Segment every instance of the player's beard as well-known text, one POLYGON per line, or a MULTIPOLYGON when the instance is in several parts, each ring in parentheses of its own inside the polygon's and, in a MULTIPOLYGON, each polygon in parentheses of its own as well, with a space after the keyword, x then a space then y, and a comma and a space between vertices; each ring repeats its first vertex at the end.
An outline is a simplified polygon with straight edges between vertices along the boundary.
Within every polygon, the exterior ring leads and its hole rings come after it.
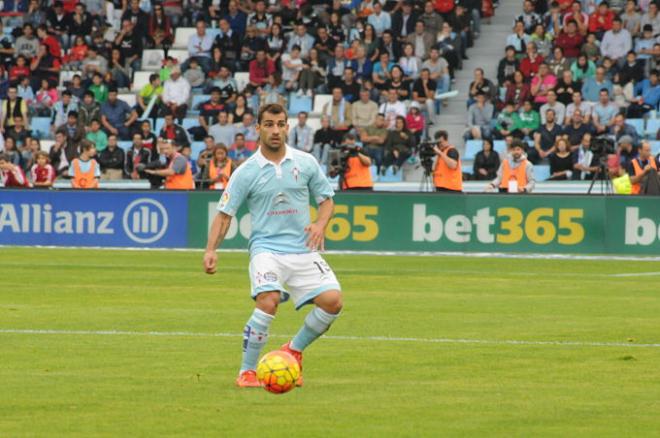
POLYGON ((273 141, 272 137, 267 139, 267 141, 263 141, 263 145, 270 151, 273 152, 277 152, 281 150, 284 146, 286 141, 286 136, 281 135, 277 137, 277 141, 273 141))

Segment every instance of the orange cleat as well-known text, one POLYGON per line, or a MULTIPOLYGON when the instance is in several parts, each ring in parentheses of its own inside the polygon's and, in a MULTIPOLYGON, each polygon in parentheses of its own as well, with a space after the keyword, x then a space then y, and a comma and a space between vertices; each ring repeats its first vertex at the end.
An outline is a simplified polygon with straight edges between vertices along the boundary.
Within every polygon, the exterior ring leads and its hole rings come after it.
POLYGON ((244 388, 253 387, 261 387, 261 385, 257 378, 255 370, 247 370, 242 372, 241 372, 236 381, 236 385, 239 387, 246 387, 244 388))
POLYGON ((302 352, 295 350, 291 349, 291 342, 288 342, 279 349, 286 352, 290 354, 297 360, 300 367, 300 376, 296 382, 296 386, 301 387, 303 386, 302 365, 302 352))

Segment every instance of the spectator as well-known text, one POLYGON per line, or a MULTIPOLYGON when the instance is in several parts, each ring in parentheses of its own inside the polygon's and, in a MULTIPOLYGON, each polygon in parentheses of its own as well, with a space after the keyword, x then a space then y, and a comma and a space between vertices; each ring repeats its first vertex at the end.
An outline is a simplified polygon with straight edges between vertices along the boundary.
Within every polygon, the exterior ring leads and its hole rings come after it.
MULTIPOLYGON (((126 8, 121 17, 121 21, 123 22, 127 20, 131 22, 134 28, 136 33, 141 39, 145 39, 147 37, 149 28, 149 15, 140 8, 140 0, 130 0, 128 3, 128 8, 126 8)), ((161 7, 161 13, 162 11, 162 5, 161 7)))
POLYGON ((648 5, 648 9, 646 13, 641 17, 641 27, 645 27, 647 25, 652 25, 652 32, 655 37, 660 33, 660 17, 658 14, 658 6, 655 2, 651 1, 648 5))
POLYGON ((352 124, 352 120, 351 103, 344 99, 342 91, 340 87, 335 87, 332 91, 332 100, 324 105, 322 110, 322 114, 328 116, 330 119, 331 126, 336 130, 341 131, 347 131, 352 124))
POLYGON ((136 110, 138 114, 144 118, 148 117, 154 119, 155 119, 160 112, 162 112, 162 101, 163 87, 159 75, 154 73, 149 76, 149 83, 145 84, 137 95, 137 103, 136 110), (144 112, 151 106, 150 113, 144 116, 144 112), (152 99, 156 99, 155 100, 152 105, 152 99))
POLYGON ((142 138, 143 146, 151 151, 151 156, 152 161, 158 160, 159 153, 157 147, 157 141, 156 135, 152 132, 151 127, 151 123, 147 120, 143 120, 140 125, 140 133, 142 134, 142 138))
POLYGON ((420 59, 425 59, 429 58, 431 50, 435 43, 434 35, 438 33, 436 32, 428 31, 423 20, 419 19, 415 22, 414 32, 407 35, 405 39, 406 42, 412 45, 414 56, 420 59))
POLYGON ((221 93, 220 88, 214 87, 211 91, 210 99, 200 104, 199 109, 200 113, 198 119, 200 127, 191 128, 190 132, 194 134, 194 138, 197 142, 207 136, 209 128, 217 118, 219 112, 225 109, 225 105, 221 101, 221 93))
POLYGON ((555 112, 551 109, 546 112, 546 122, 537 130, 539 131, 533 133, 534 144, 534 148, 529 150, 528 157, 531 162, 535 164, 545 159, 553 152, 557 139, 562 135, 562 130, 555 120, 555 112))
POLYGON ((314 47, 314 38, 307 33, 307 27, 303 22, 299 22, 295 27, 295 32, 289 39, 287 47, 287 51, 290 52, 292 51, 294 46, 298 46, 300 49, 300 56, 303 58, 308 58, 310 50, 314 47))
POLYGON ((37 92, 33 109, 38 116, 47 117, 52 117, 52 110, 58 99, 57 89, 50 86, 48 79, 43 79, 41 82, 41 86, 37 92))
POLYGON ((472 139, 491 138, 491 130, 490 125, 494 112, 494 106, 486 99, 486 95, 482 92, 479 92, 476 96, 476 102, 472 104, 468 110, 467 117, 467 130, 464 136, 465 140, 472 139))
POLYGON ((174 122, 174 116, 171 112, 164 113, 164 124, 158 136, 159 137, 167 140, 171 140, 173 144, 179 147, 190 144, 190 140, 186 131, 183 127, 175 123, 174 122))
POLYGON ((580 109, 575 109, 572 116, 570 123, 564 128, 564 133, 568 138, 569 143, 571 148, 575 148, 579 145, 583 138, 584 134, 589 133, 590 135, 593 131, 593 127, 589 123, 585 123, 584 117, 580 109))
POLYGON ((93 46, 89 46, 85 57, 82 61, 81 67, 84 74, 86 78, 94 77, 98 73, 102 79, 103 75, 107 72, 108 66, 108 60, 98 53, 98 49, 93 46))
POLYGON ((495 178, 489 185, 490 190, 497 189, 501 192, 518 193, 529 193, 533 191, 535 186, 535 180, 532 163, 528 161, 524 152, 525 148, 521 140, 514 140, 509 153, 504 161, 502 161, 498 170, 495 178))
POLYGON ((22 78, 28 77, 31 73, 29 66, 27 64, 27 58, 23 55, 19 55, 15 61, 15 65, 10 68, 9 73, 9 80, 15 84, 22 81, 22 78))
POLYGON ((246 114, 251 112, 247 105, 247 101, 245 95, 239 94, 236 98, 234 108, 228 113, 229 119, 229 123, 237 124, 242 122, 243 118, 246 114))
MULTIPOLYGON (((142 38, 139 30, 136 30, 136 26, 130 19, 124 19, 122 22, 122 28, 114 40, 114 45, 120 50, 121 56, 125 64, 130 67, 134 71, 139 71, 141 66, 141 58, 143 50, 142 38)), ((144 31, 146 31, 146 27, 145 25, 144 31)))
POLYGON ((637 118, 642 117, 648 112, 657 108, 660 101, 660 93, 659 72, 653 69, 650 73, 649 78, 643 80, 636 85, 634 90, 636 98, 636 100, 629 106, 627 114, 629 118, 637 118))
POLYGON ((67 121, 68 114, 75 111, 76 113, 78 110, 78 106, 76 102, 72 101, 72 95, 70 91, 66 90, 62 92, 62 99, 55 103, 52 109, 52 124, 54 128, 63 124, 67 121))
POLYGON ((497 75, 498 81, 499 86, 504 86, 506 82, 511 82, 513 79, 513 75, 518 68, 519 62, 515 55, 516 53, 514 46, 507 46, 505 49, 505 57, 500 60, 498 66, 498 71, 497 75))
POLYGON ((62 48, 58 39, 51 35, 49 35, 47 29, 45 25, 41 25, 37 27, 36 32, 41 44, 45 44, 48 49, 48 53, 55 59, 61 61, 62 57, 62 48))
POLYGON ((195 186, 191 167, 188 159, 176 151, 176 149, 171 140, 167 140, 159 144, 161 152, 167 159, 168 165, 166 169, 146 169, 145 174, 160 176, 165 178, 165 189, 170 190, 193 190, 195 186))
POLYGON ((147 40, 151 48, 168 48, 173 42, 173 38, 174 38, 170 19, 164 13, 162 4, 154 4, 152 13, 149 18, 147 36, 147 40))
POLYGON ((308 113, 303 111, 297 114, 298 123, 290 129, 289 136, 290 145, 296 149, 311 153, 313 149, 313 136, 314 134, 312 128, 307 125, 307 121, 308 113))
POLYGON ((228 155, 233 162, 235 162, 237 167, 239 166, 252 155, 252 151, 249 150, 247 146, 245 136, 241 133, 237 133, 234 139, 234 142, 229 150, 228 155))
MULTIPOLYGON (((627 0, 626 2, 624 11, 622 12, 620 16, 623 22, 624 28, 634 37, 638 36, 641 26, 641 15, 637 11, 637 2, 634 0, 627 0)), ((650 30, 652 34, 652 25, 650 30)))
POLYGON ((392 27, 391 18, 390 14, 384 11, 382 6, 379 1, 375 1, 373 5, 373 12, 368 18, 368 23, 372 25, 376 33, 376 35, 380 37, 386 29, 391 29, 392 27))
POLYGON ((151 151, 143 147, 142 137, 142 133, 134 133, 133 136, 131 148, 127 151, 124 169, 124 174, 128 176, 131 180, 146 179, 148 174, 143 170, 142 170, 140 165, 147 165, 151 160, 151 151))
POLYGON ((378 105, 369 98, 369 91, 363 88, 359 91, 359 99, 351 105, 352 116, 351 119, 354 127, 358 129, 363 129, 374 124, 374 122, 378 113, 378 105))
POLYGON ((375 86, 380 90, 386 90, 387 81, 391 79, 391 71, 395 65, 391 62, 389 53, 380 53, 379 58, 379 62, 374 65, 372 72, 372 80, 375 86))
POLYGON ((525 24, 521 21, 515 21, 513 28, 513 33, 508 36, 506 42, 507 47, 513 47, 517 55, 520 57, 525 53, 527 43, 531 42, 531 38, 525 31, 525 24))
POLYGON ((563 74, 559 79, 555 88, 555 91, 557 96, 557 100, 566 106, 570 105, 573 100, 573 95, 576 91, 580 93, 580 99, 581 97, 581 84, 578 82, 573 80, 573 76, 570 70, 564 70, 563 74))
POLYGON ((547 58, 550 54, 553 46, 553 35, 547 32, 543 24, 539 23, 535 27, 534 33, 531 35, 530 42, 534 42, 536 44, 538 52, 543 58, 547 58))
POLYGON ((397 115, 394 130, 389 131, 385 144, 384 151, 384 167, 382 171, 383 173, 387 167, 391 166, 395 175, 407 159, 411 156, 415 143, 415 139, 411 132, 407 129, 406 125, 405 118, 397 115))
POLYGON ((569 180, 572 178, 573 168, 573 158, 567 143, 567 140, 563 138, 558 138, 555 145, 553 153, 549 155, 550 169, 550 176, 549 180, 569 180))
POLYGON ((360 85, 355 81, 354 76, 354 71, 351 66, 347 66, 344 70, 344 75, 342 83, 339 87, 342 89, 342 93, 347 101, 352 104, 359 99, 360 85))
POLYGON ((214 142, 217 144, 221 143, 227 145, 233 144, 236 133, 236 129, 233 125, 229 123, 228 115, 226 111, 220 111, 218 114, 218 122, 210 127, 208 133, 214 138, 214 142))
POLYGON ((437 156, 433 173, 434 186, 437 192, 460 193, 463 187, 462 182, 462 168, 459 154, 455 147, 449 143, 447 131, 440 130, 435 133, 435 137, 437 144, 432 148, 437 156))
POLYGON ((96 150, 94 144, 84 139, 80 144, 81 153, 79 157, 72 160, 69 169, 69 175, 71 179, 72 188, 79 189, 94 189, 99 187, 100 170, 100 166, 94 158, 96 155, 96 150))
POLYGON ((645 73, 644 62, 638 61, 635 51, 629 51, 624 59, 622 64, 614 76, 619 76, 619 81, 622 86, 624 86, 630 82, 634 85, 640 82, 644 79, 645 73))
POLYGON ((99 154, 98 161, 101 167, 101 180, 119 180, 123 179, 123 172, 125 160, 125 155, 124 150, 118 147, 118 139, 116 135, 110 134, 107 139, 107 147, 99 154))
POLYGON ((500 161, 499 154, 493 150, 493 145, 490 139, 484 139, 482 143, 482 150, 477 153, 474 160, 473 169, 473 173, 474 179, 483 181, 488 180, 493 180, 496 176, 497 171, 500 165, 500 161))
POLYGON ((22 168, 12 162, 9 156, 5 153, 0 153, 0 180, 5 188, 11 188, 30 187, 30 184, 22 168))
POLYGON ((474 80, 470 83, 469 92, 468 107, 473 104, 476 99, 476 96, 480 93, 484 95, 486 100, 491 100, 495 95, 497 91, 497 87, 488 79, 484 75, 484 70, 481 68, 476 68, 474 71, 474 80))
POLYGON ((240 38, 245 34, 247 21, 247 15, 243 11, 239 10, 238 4, 237 0, 229 0, 227 8, 227 13, 225 17, 228 21, 233 31, 237 33, 240 38))
POLYGON ((192 60, 196 60, 206 74, 211 70, 211 52, 214 42, 213 38, 206 30, 206 24, 204 20, 200 19, 196 23, 196 33, 192 35, 188 41, 188 53, 189 57, 187 61, 182 64, 181 68, 184 72, 188 69, 192 60))
POLYGON ((375 119, 373 124, 362 130, 360 134, 360 141, 365 145, 365 149, 367 153, 375 162, 377 168, 377 172, 380 172, 383 163, 384 155, 384 146, 388 136, 388 130, 386 127, 385 116, 382 114, 378 114, 375 119))
POLYGON ((605 33, 602 39, 600 48, 602 55, 610 58, 622 64, 627 54, 632 48, 632 38, 629 32, 623 26, 622 21, 619 17, 615 17, 612 22, 612 28, 605 33))
POLYGON ((189 60, 189 64, 188 68, 183 75, 183 78, 188 81, 192 88, 199 89, 206 83, 206 79, 204 71, 200 67, 196 58, 194 58, 189 60))
MULTIPOLYGON (((356 55, 352 61, 352 66, 355 73, 357 82, 363 85, 365 81, 370 80, 372 76, 373 69, 373 65, 371 60, 367 57, 367 53, 365 48, 360 44, 358 40, 354 40, 357 41, 358 46, 356 51, 356 55)), ((303 68, 307 68, 304 65, 303 68)))
POLYGON ((83 86, 81 77, 79 74, 75 74, 72 79, 71 83, 66 86, 66 91, 70 92, 74 101, 78 104, 79 102, 83 100, 85 90, 87 90, 85 86, 83 86))
POLYGON ((612 124, 609 129, 608 134, 613 136, 616 141, 620 140, 623 136, 627 136, 631 138, 634 145, 639 145, 639 135, 635 127, 625 122, 625 118, 622 113, 618 113, 614 116, 612 124))
POLYGON ((103 76, 99 73, 94 73, 92 80, 93 81, 88 90, 93 93, 94 99, 98 104, 103 105, 108 99, 109 92, 109 88, 103 81, 103 76))
POLYGON ((548 99, 547 94, 555 88, 557 82, 555 76, 551 74, 547 64, 541 63, 539 66, 538 74, 532 78, 530 91, 534 99, 535 104, 540 105, 547 103, 548 99))
POLYGON ((573 115, 576 110, 579 110, 582 115, 584 123, 589 123, 591 119, 592 106, 588 103, 582 100, 582 95, 581 91, 577 90, 572 93, 572 102, 566 107, 566 111, 565 115, 564 124, 567 125, 572 121, 573 115))
POLYGON ((541 123, 544 124, 546 123, 546 112, 552 109, 555 115, 555 120, 558 125, 563 125, 566 118, 566 108, 564 104, 557 101, 557 96, 554 90, 550 90, 547 95, 548 100, 545 104, 541 106, 540 111, 541 123))
POLYGON ((28 113, 27 103, 21 98, 18 95, 16 86, 9 86, 7 94, 7 99, 0 101, 0 116, 2 119, 2 129, 3 131, 14 126, 16 116, 23 116, 27 117, 28 113))
POLYGON ((78 147, 68 140, 67 136, 65 131, 57 131, 55 134, 55 140, 49 152, 49 158, 52 165, 55 169, 58 176, 62 175, 67 176, 69 172, 69 165, 71 161, 74 158, 78 156, 78 147))
POLYGON ((110 88, 108 95, 108 100, 101 105, 100 112, 102 125, 108 134, 115 134, 122 140, 126 140, 130 138, 130 133, 134 123, 137 119, 137 112, 130 107, 127 103, 118 98, 117 88, 110 88))
POLYGON ((178 66, 172 67, 170 78, 166 80, 163 89, 162 99, 164 107, 163 111, 167 110, 177 118, 180 124, 185 117, 188 107, 187 103, 190 97, 191 89, 191 85, 186 79, 181 76, 181 70, 178 66))
POLYGON ((236 168, 236 165, 231 158, 228 158, 228 148, 224 145, 221 144, 216 146, 213 150, 212 158, 209 162, 207 169, 207 173, 204 178, 204 179, 209 181, 209 189, 214 190, 223 190, 225 187, 231 175, 236 168))
POLYGON ((386 123, 389 130, 395 129, 396 125, 396 119, 400 117, 405 119, 406 113, 406 108, 404 103, 398 99, 397 90, 393 88, 388 91, 387 97, 387 101, 380 106, 379 113, 385 114, 386 123))
POLYGON ((502 139, 508 136, 521 137, 522 135, 519 130, 521 125, 519 113, 515 108, 514 103, 510 101, 507 101, 502 111, 497 115, 494 131, 495 138, 502 139))
POLYGON ((332 89, 336 87, 341 87, 342 77, 343 77, 345 68, 350 67, 351 61, 345 58, 344 53, 344 49, 342 45, 337 45, 334 50, 334 56, 330 58, 327 63, 327 84, 329 89, 332 89))
POLYGON ((424 117, 421 111, 421 106, 417 101, 413 101, 410 105, 408 113, 406 117, 406 124, 410 132, 414 135, 416 140, 416 144, 420 143, 425 132, 426 126, 426 122, 424 117))
POLYGON ((401 55, 400 46, 398 41, 394 40, 391 30, 385 30, 382 35, 380 39, 379 49, 378 49, 381 54, 386 53, 389 55, 389 59, 393 61, 399 59, 401 55))
POLYGON ((588 132, 583 134, 575 153, 573 155, 574 162, 573 167, 572 179, 577 180, 591 180, 595 174, 599 173, 598 159, 590 149, 591 145, 592 135, 588 132))
POLYGON ((35 164, 33 164, 30 170, 31 181, 34 187, 43 187, 45 188, 52 187, 56 177, 56 173, 54 168, 49 162, 49 158, 48 153, 39 150, 36 154, 35 164))
POLYGON ((95 101, 94 94, 89 90, 84 93, 82 101, 79 106, 78 110, 79 118, 80 123, 84 126, 91 126, 91 121, 96 119, 99 120, 101 119, 100 111, 100 107, 99 103, 95 101))
POLYGON ((430 0, 424 1, 423 13, 419 16, 419 20, 423 22, 427 31, 432 35, 437 35, 441 30, 443 22, 444 21, 441 15, 434 10, 434 3, 430 0))
POLYGON ((553 51, 553 55, 548 59, 547 63, 551 73, 559 80, 564 76, 564 71, 570 71, 570 63, 568 59, 564 56, 564 52, 562 48, 558 47, 554 47, 553 51))
POLYGON ((513 76, 513 82, 507 86, 505 97, 505 103, 512 103, 516 111, 520 109, 525 101, 529 100, 532 97, 529 85, 526 83, 522 72, 516 71, 513 76))
POLYGON ((256 143, 259 138, 258 134, 256 131, 256 123, 254 115, 250 112, 247 112, 244 116, 241 124, 237 125, 236 132, 244 135, 246 143, 256 143))
POLYGON ((618 148, 617 153, 619 160, 619 164, 621 168, 625 170, 629 168, 633 159, 637 157, 637 152, 633 145, 634 141, 633 137, 626 135, 622 135, 617 141, 618 148))
POLYGON ((586 55, 581 54, 577 59, 571 66, 571 72, 574 80, 578 82, 583 82, 594 77, 596 73, 596 66, 594 62, 588 59, 586 55))
POLYGON ((256 58, 250 62, 249 69, 249 81, 248 90, 252 92, 265 85, 269 76, 273 75, 276 71, 275 65, 273 61, 267 58, 265 50, 261 49, 256 51, 256 58))
POLYGON ((410 79, 415 80, 419 77, 421 69, 421 59, 415 56, 414 51, 413 45, 407 42, 403 47, 403 54, 399 60, 399 65, 402 69, 404 73, 404 76, 410 79))
POLYGON ((643 66, 648 66, 649 60, 653 57, 654 53, 654 46, 656 41, 653 35, 653 26, 649 24, 644 26, 643 32, 641 37, 636 40, 634 48, 634 52, 637 54, 637 58, 645 65, 643 66))
POLYGON ((417 102, 421 108, 425 108, 428 116, 429 124, 433 124, 436 115, 435 106, 435 100, 437 85, 435 81, 431 79, 429 70, 425 68, 422 70, 420 78, 416 80, 413 86, 413 102, 417 102))
POLYGON ((568 27, 571 22, 575 24, 577 30, 579 31, 580 35, 586 35, 588 31, 589 21, 589 15, 582 11, 582 5, 579 0, 571 2, 571 8, 570 12, 566 13, 563 18, 563 26, 564 28, 568 27))
POLYGON ((107 82, 112 82, 119 88, 127 88, 130 84, 131 71, 128 65, 123 60, 121 51, 114 47, 111 51, 111 55, 108 67, 112 80, 107 82))
POLYGON ((618 114, 619 110, 616 104, 610 101, 609 94, 607 89, 602 89, 600 92, 599 102, 593 107, 593 122, 597 136, 606 132, 614 124, 614 117, 618 114))
POLYGON ((57 127, 56 130, 62 130, 66 132, 68 139, 77 145, 85 138, 85 127, 79 122, 78 115, 77 111, 72 111, 68 113, 67 118, 65 123, 57 127))
POLYGON ((28 77, 22 77, 19 79, 19 83, 16 87, 17 96, 21 98, 25 103, 25 105, 29 107, 34 103, 35 97, 33 90, 30 84, 30 81, 28 77))
POLYGON ((597 102, 600 98, 600 93, 603 89, 607 91, 609 97, 612 95, 613 87, 612 83, 605 75, 605 69, 599 66, 596 70, 595 77, 587 78, 584 83, 582 89, 582 95, 587 102, 597 102))
MULTIPOLYGON (((402 69, 398 65, 394 65, 391 70, 391 74, 390 79, 386 81, 385 86, 385 90, 396 89, 398 99, 402 101, 407 101, 409 97, 410 93, 410 89, 409 80, 405 77, 402 69)), ((386 90, 382 93, 385 94, 386 90)))
POLYGON ((540 124, 540 116, 538 112, 534 108, 532 102, 528 100, 524 102, 522 109, 519 111, 520 121, 520 131, 525 137, 529 137, 539 128, 540 124))
MULTIPOLYGON (((284 53, 281 58, 282 68, 282 81, 283 79, 285 89, 289 91, 298 89, 298 82, 300 78, 300 74, 303 69, 303 61, 301 57, 301 53, 300 46, 294 45, 289 53, 284 53)), ((298 95, 302 96, 304 92, 300 88, 298 95)))
POLYGON ((97 119, 92 119, 89 132, 86 134, 85 138, 93 143, 98 151, 100 151, 102 155, 108 144, 108 137, 106 133, 101 129, 101 122, 97 119))
POLYGON ((524 26, 525 33, 530 34, 534 31, 536 24, 541 22, 541 19, 538 14, 534 11, 534 7, 533 3, 529 0, 525 0, 523 3, 523 13, 515 17, 514 23, 518 22, 522 22, 524 26))
POLYGON ((444 58, 440 57, 440 53, 439 49, 435 47, 431 49, 429 58, 422 65, 422 69, 428 69, 430 73, 430 80, 436 81, 438 92, 444 93, 449 91, 451 79, 449 72, 449 67, 448 63, 444 58))
POLYGON ((630 161, 626 169, 627 173, 629 174, 632 185, 632 194, 637 195, 642 193, 642 185, 646 180, 653 169, 657 174, 658 167, 655 159, 652 155, 650 142, 644 141, 638 146, 638 157, 630 161))
POLYGON ((604 33, 612 29, 613 27, 614 13, 609 9, 609 5, 607 1, 602 1, 594 12, 589 16, 589 32, 596 34, 598 39, 602 40, 604 33))
POLYGON ((13 164, 19 166, 21 165, 22 157, 21 152, 17 150, 16 143, 13 138, 8 136, 4 140, 4 154, 7 155, 9 161, 13 164))
POLYGON ((15 116, 14 121, 15 121, 14 125, 5 132, 5 138, 12 138, 17 147, 18 148, 22 148, 27 146, 28 141, 32 136, 32 132, 28 129, 25 126, 24 118, 21 116, 15 116))
POLYGON ((341 140, 341 133, 333 129, 330 124, 330 118, 327 116, 321 116, 321 128, 314 133, 314 145, 313 154, 319 163, 326 164, 327 162, 329 150, 339 144, 341 140))
POLYGON ((537 51, 536 44, 532 42, 527 44, 526 52, 526 56, 521 59, 520 66, 520 70, 523 74, 526 80, 531 80, 535 76, 538 71, 540 64, 544 62, 542 57, 537 51))
POLYGON ((37 56, 37 54, 39 47, 39 41, 34 33, 34 28, 31 23, 27 23, 23 25, 23 30, 22 35, 17 38, 15 42, 15 51, 16 55, 21 55, 28 59, 31 59, 37 56))

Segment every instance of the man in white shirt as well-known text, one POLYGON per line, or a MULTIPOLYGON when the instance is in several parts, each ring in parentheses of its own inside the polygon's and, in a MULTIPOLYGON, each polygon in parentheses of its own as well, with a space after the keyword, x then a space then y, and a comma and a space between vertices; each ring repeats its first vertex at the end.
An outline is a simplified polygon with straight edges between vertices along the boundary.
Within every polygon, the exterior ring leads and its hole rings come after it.
POLYGON ((396 89, 389 89, 387 96, 387 102, 381 104, 378 112, 385 115, 386 123, 387 128, 391 130, 395 129, 396 120, 397 116, 406 117, 406 108, 404 102, 398 100, 398 93, 396 89))
POLYGON ((190 97, 191 87, 189 82, 181 76, 181 69, 177 66, 172 68, 170 77, 164 84, 162 97, 163 105, 169 109, 175 116, 181 124, 186 114, 188 107, 187 103, 190 97))
POLYGON ((206 75, 211 69, 211 52, 213 44, 213 37, 206 33, 206 23, 201 19, 196 22, 196 33, 189 38, 188 45, 188 50, 189 58, 182 65, 183 72, 188 69, 190 61, 195 58, 206 75))
MULTIPOLYGON (((281 55, 282 71, 282 80, 287 91, 288 90, 296 90, 300 74, 303 68, 303 62, 300 56, 301 50, 300 46, 295 45, 291 48, 290 53, 285 53, 281 55)), ((300 95, 302 95, 302 90, 300 90, 300 95)))
POLYGON ((547 93, 547 103, 541 106, 540 111, 541 123, 544 124, 546 123, 546 114, 547 110, 552 109, 555 114, 555 120, 558 125, 562 125, 565 119, 566 109, 565 105, 561 102, 558 102, 556 92, 553 90, 549 90, 547 93))
POLYGON ((288 43, 287 47, 287 51, 291 52, 294 46, 296 45, 300 47, 300 56, 305 59, 307 58, 310 50, 314 45, 314 37, 313 37, 307 33, 307 29, 305 24, 300 23, 296 26, 295 33, 291 37, 288 43))
POLYGON ((373 7, 373 13, 368 18, 368 23, 374 27, 376 33, 379 38, 385 29, 391 29, 391 18, 390 14, 382 10, 382 5, 376 0, 373 7))
POLYGON ((601 44, 601 54, 614 60, 620 63, 624 62, 626 54, 632 49, 632 38, 628 30, 623 28, 622 21, 619 17, 614 17, 613 22, 612 29, 606 32, 603 37, 601 44))
POLYGON ((218 115, 218 122, 210 127, 209 131, 209 135, 213 137, 215 144, 223 144, 228 147, 234 143, 236 133, 237 133, 236 127, 228 122, 228 115, 226 111, 221 111, 218 115))
POLYGON ((305 152, 311 153, 314 145, 313 139, 314 135, 312 128, 306 125, 308 114, 305 112, 301 112, 297 114, 298 124, 291 128, 288 139, 290 146, 305 152))
POLYGON ((574 114, 577 109, 583 116, 583 123, 588 124, 591 117, 591 113, 592 105, 584 101, 583 100, 581 91, 575 91, 572 96, 572 103, 567 106, 566 109, 564 121, 564 125, 570 125, 574 114))

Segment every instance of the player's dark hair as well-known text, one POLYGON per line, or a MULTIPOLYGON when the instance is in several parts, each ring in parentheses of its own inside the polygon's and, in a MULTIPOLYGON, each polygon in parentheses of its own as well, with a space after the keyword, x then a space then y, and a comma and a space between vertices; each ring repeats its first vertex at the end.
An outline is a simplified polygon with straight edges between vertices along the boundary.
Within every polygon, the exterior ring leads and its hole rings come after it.
POLYGON ((274 103, 270 104, 264 106, 259 110, 257 124, 261 124, 264 114, 267 113, 275 115, 284 114, 287 119, 287 111, 283 106, 279 104, 274 103))

